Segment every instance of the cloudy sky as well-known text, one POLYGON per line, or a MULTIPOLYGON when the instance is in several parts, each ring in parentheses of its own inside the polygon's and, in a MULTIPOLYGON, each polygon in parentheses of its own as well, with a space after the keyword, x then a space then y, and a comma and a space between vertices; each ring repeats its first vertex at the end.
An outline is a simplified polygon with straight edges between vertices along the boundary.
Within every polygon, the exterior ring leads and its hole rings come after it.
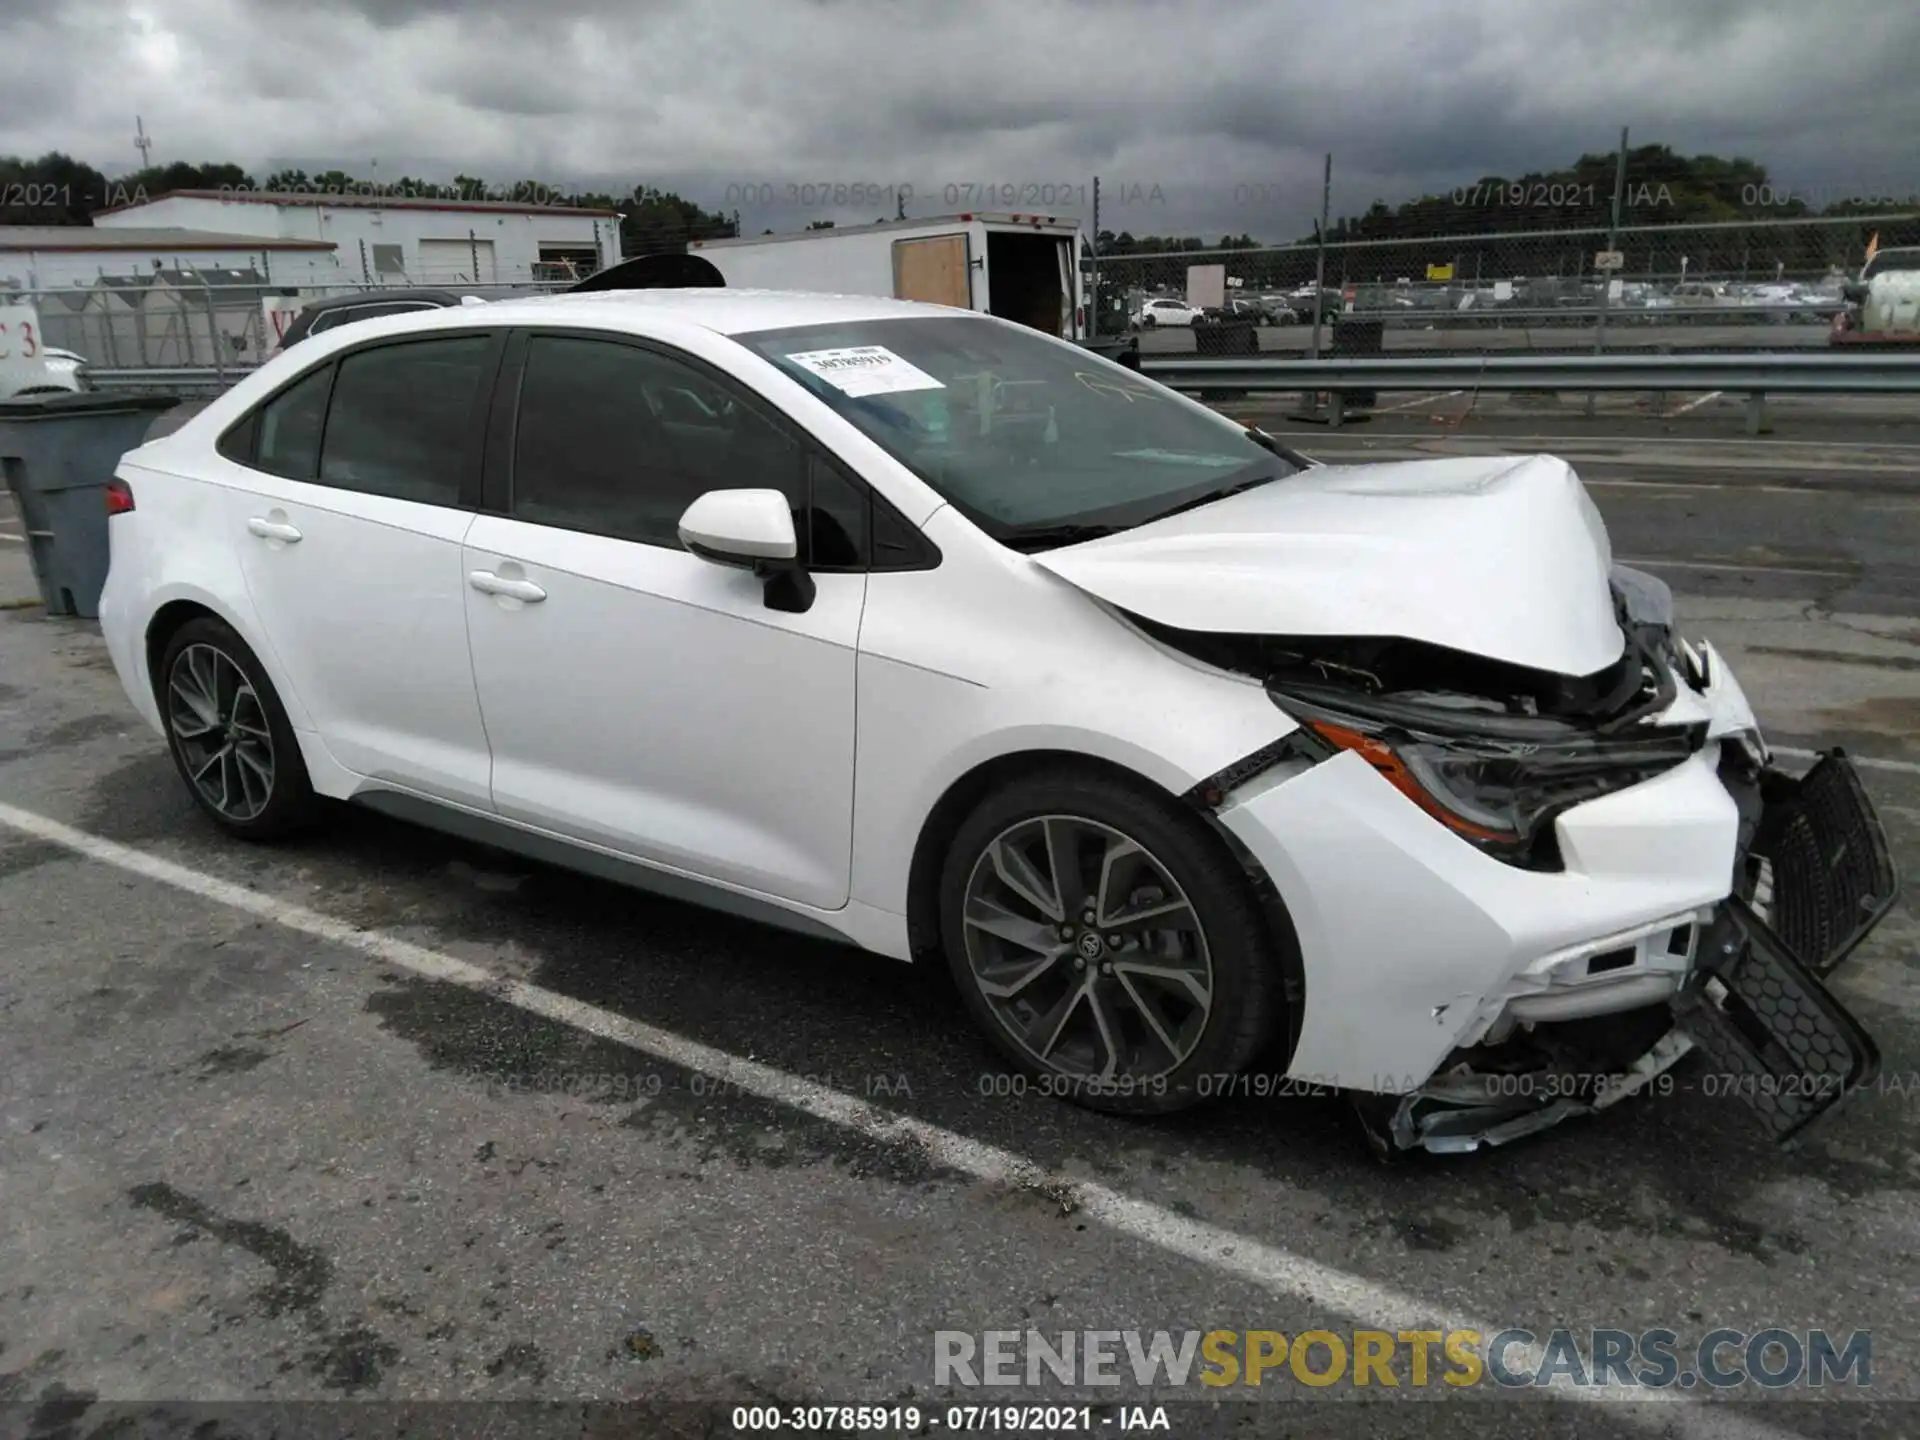
POLYGON ((484 0, 61 0, 0 17, 0 153, 68 152, 112 173, 134 167, 134 113, 144 118, 156 161, 233 159, 262 175, 282 163, 384 176, 465 174, 624 191, 640 179, 741 214, 748 228, 879 218, 872 201, 837 210, 799 186, 912 186, 910 213, 937 213, 984 187, 1011 187, 1025 205, 1078 211, 1094 174, 1103 177, 1103 225, 1142 232, 1300 234, 1318 209, 1322 153, 1335 153, 1335 214, 1612 148, 1624 123, 1636 141, 1754 157, 1813 200, 1920 189, 1920 4, 1858 0, 1369 0, 1345 5, 1274 0, 596 0, 583 4, 484 0))

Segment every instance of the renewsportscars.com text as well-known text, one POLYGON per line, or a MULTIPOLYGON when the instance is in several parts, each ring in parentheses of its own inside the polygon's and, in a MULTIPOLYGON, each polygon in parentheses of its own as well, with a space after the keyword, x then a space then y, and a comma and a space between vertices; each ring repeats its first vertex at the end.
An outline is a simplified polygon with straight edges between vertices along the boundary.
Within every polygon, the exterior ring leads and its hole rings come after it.
POLYGON ((1473 1330, 1154 1331, 938 1331, 934 1340, 934 1384, 1000 1387, 1054 1385, 1224 1388, 1270 1385, 1407 1387, 1613 1387, 1651 1390, 1707 1388, 1869 1387, 1872 1383, 1872 1335, 1859 1329, 1839 1336, 1822 1329, 1712 1330, 1689 1344, 1671 1329, 1553 1328, 1539 1331, 1516 1327, 1489 1333, 1473 1330))

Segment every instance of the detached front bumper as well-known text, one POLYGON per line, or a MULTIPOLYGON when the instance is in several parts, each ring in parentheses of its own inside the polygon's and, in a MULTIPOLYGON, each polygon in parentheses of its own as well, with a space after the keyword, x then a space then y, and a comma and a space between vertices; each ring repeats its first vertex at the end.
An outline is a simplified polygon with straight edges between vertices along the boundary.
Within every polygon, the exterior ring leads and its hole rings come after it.
POLYGON ((1851 762, 1836 748, 1798 779, 1770 769, 1761 777, 1765 808, 1748 862, 1754 877, 1753 894, 1733 896, 1715 915, 1693 975, 1672 1007, 1680 1029, 1708 1055, 1729 1091, 1748 1101, 1777 1140, 1789 1141, 1878 1074, 1879 1056, 1873 1040, 1821 982, 1879 923, 1898 895, 1898 882, 1884 830, 1851 762))
POLYGON ((1798 1132, 1875 1075, 1874 1046, 1818 979, 1860 942, 1895 899, 1896 884, 1883 830, 1850 762, 1836 751, 1799 779, 1774 768, 1737 682, 1707 647, 1674 708, 1706 724, 1709 741, 1688 761, 1649 781, 1567 810, 1555 822, 1565 870, 1546 873, 1507 866, 1458 841, 1351 754, 1280 763, 1243 784, 1216 813, 1269 875, 1287 906, 1299 944, 1303 985, 1291 1078, 1354 1092, 1383 1147, 1465 1150, 1503 1142, 1636 1094, 1697 1046, 1782 1139, 1798 1132))
POLYGON ((1427 1086, 1394 1102, 1360 1104, 1371 1136, 1382 1152, 1418 1148, 1446 1153, 1505 1143, 1579 1115, 1595 1113, 1641 1091, 1697 1047, 1707 1057, 1716 1094, 1744 1099, 1775 1139, 1789 1142, 1878 1075, 1879 1054, 1871 1037, 1821 982, 1882 919, 1899 891, 1884 832, 1849 759, 1834 750, 1799 779, 1770 768, 1759 777, 1765 804, 1739 889, 1710 911, 1693 947, 1692 964, 1671 1001, 1585 1026, 1540 1026, 1490 1048, 1457 1052, 1427 1086))

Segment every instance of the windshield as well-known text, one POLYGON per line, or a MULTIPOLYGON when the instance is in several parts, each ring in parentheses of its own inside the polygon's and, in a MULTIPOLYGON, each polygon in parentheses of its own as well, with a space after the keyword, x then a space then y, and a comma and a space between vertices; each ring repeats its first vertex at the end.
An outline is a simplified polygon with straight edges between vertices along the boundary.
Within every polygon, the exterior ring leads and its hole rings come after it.
POLYGON ((860 321, 744 334, 733 337, 775 364, 855 425, 991 534, 1010 543, 1085 538, 1065 531, 1125 528, 1223 492, 1294 473, 1300 467, 1270 440, 1263 443, 1246 428, 1081 348, 984 318, 959 316, 860 321))

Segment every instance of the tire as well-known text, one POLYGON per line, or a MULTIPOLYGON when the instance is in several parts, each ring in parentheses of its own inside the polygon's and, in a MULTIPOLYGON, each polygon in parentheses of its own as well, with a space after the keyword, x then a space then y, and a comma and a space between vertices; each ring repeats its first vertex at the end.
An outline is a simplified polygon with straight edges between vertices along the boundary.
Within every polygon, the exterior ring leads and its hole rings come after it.
POLYGON ((1219 1093, 1265 1044, 1282 1003, 1281 977, 1259 901, 1238 864, 1201 820, 1171 799, 1101 773, 1061 766, 990 793, 957 829, 942 869, 939 888, 942 943, 950 969, 970 1014, 1023 1077, 1018 1086, 1113 1114, 1152 1115, 1184 1110, 1219 1093), (1048 857, 1055 851, 1075 851, 1085 884, 1065 887, 1100 902, 1104 861, 1112 864, 1101 924, 1085 926, 1088 901, 1063 909, 1048 857), (1178 914, 1181 899, 1192 928, 1158 929, 1149 920, 1178 914), (1007 992, 990 998, 982 975, 1007 992))
POLYGON ((188 620, 170 639, 154 679, 155 692, 174 763, 195 802, 224 832, 248 841, 267 842, 291 836, 310 828, 321 810, 286 712, 256 656, 231 626, 211 615, 188 620), (208 759, 219 746, 222 758, 208 759))

